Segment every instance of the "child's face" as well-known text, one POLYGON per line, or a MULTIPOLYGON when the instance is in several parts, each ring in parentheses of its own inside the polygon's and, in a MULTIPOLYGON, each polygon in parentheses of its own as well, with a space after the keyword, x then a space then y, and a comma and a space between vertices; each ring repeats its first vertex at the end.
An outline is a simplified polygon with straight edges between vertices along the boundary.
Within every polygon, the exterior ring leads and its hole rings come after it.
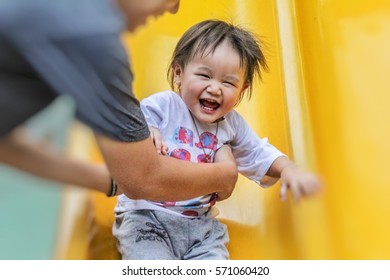
POLYGON ((175 82, 179 87, 179 94, 193 115, 201 122, 211 123, 224 116, 231 111, 237 103, 241 92, 247 88, 244 69, 240 65, 240 58, 237 52, 225 41, 215 49, 214 53, 210 53, 206 56, 202 57, 198 55, 186 65, 184 70, 178 66, 174 67, 175 75, 175 82))
POLYGON ((162 15, 166 12, 174 14, 178 11, 179 7, 180 0, 117 0, 119 5, 121 8, 127 19, 127 29, 130 31, 134 31, 136 28, 145 24, 147 19, 149 16, 158 17, 162 15))

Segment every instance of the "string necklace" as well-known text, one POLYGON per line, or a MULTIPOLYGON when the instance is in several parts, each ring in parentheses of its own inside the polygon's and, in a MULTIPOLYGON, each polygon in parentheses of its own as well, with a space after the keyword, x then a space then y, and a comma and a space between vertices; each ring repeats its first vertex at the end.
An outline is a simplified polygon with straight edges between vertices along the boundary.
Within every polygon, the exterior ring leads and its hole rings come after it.
POLYGON ((211 161, 211 156, 214 151, 215 146, 217 138, 218 131, 219 125, 219 120, 217 120, 217 123, 215 135, 215 139, 212 139, 213 145, 210 152, 207 154, 206 152, 201 138, 199 132, 195 119, 190 110, 189 112, 195 127, 198 137, 201 147, 203 151, 204 157, 204 162, 210 163, 211 161))

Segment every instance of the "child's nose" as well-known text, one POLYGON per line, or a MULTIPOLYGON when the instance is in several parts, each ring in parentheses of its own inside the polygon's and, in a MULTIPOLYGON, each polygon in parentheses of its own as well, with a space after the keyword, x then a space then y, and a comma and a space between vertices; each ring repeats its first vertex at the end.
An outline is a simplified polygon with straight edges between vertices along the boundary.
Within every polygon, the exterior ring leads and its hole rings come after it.
POLYGON ((207 91, 211 94, 215 94, 219 95, 221 94, 221 90, 218 84, 219 83, 213 82, 208 86, 207 91))

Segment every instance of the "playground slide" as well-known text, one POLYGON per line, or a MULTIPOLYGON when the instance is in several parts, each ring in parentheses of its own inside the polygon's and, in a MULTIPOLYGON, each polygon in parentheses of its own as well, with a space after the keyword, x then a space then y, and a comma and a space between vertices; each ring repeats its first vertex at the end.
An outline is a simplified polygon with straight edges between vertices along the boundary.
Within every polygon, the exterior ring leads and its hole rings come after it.
MULTIPOLYGON (((317 197, 297 203, 290 198, 284 204, 278 200, 278 185, 268 189, 263 189, 241 176, 232 198, 218 204, 221 219, 228 225, 230 236, 229 248, 232 259, 390 259, 390 205, 387 200, 390 194, 387 160, 390 156, 389 136, 390 110, 390 87, 387 81, 390 66, 390 2, 386 0, 356 1, 317 0, 309 1, 277 0, 244 0, 207 1, 187 0, 181 2, 181 8, 177 16, 167 15, 157 21, 153 20, 133 36, 125 35, 123 40, 131 53, 135 76, 134 88, 139 99, 169 87, 166 78, 168 62, 174 46, 180 36, 189 26, 203 19, 214 18, 224 19, 251 28, 265 43, 270 72, 265 74, 262 82, 255 85, 253 97, 250 101, 244 99, 237 109, 261 137, 268 137, 271 142, 297 162, 309 169, 319 172, 324 178, 324 192, 317 197)), ((56 230, 50 232, 52 255, 28 256, 32 258, 81 259, 119 259, 111 232, 115 199, 75 189, 63 191, 56 230), (77 210, 70 207, 75 199, 82 202, 77 210)), ((95 144, 85 128, 76 127, 70 130, 73 137, 81 137, 86 145, 82 150, 73 151, 95 161, 101 160, 95 144)), ((18 231, 18 236, 12 242, 16 245, 24 238, 11 219, 2 220, 2 228, 18 231)), ((8 252, 0 253, 0 258, 22 258, 11 245, 8 252)), ((0 232, 0 243, 13 235, 0 232)), ((0 192, 4 192, 4 181, 2 177, 0 192)), ((39 222, 39 229, 49 231, 39 222)), ((2 216, 5 207, 0 204, 2 216)))

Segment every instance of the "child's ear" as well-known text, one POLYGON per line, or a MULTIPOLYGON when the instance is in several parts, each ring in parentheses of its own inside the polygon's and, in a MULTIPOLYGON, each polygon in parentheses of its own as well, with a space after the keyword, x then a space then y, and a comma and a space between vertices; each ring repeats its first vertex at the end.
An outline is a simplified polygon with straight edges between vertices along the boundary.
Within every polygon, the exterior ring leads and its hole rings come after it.
POLYGON ((174 81, 176 85, 180 86, 181 83, 182 69, 179 65, 174 65, 173 67, 174 77, 174 81))
POLYGON ((249 82, 246 82, 243 86, 241 92, 243 92, 248 89, 249 85, 249 82))
POLYGON ((250 83, 249 82, 245 82, 247 83, 243 83, 245 84, 243 85, 238 98, 237 99, 235 106, 237 106, 242 99, 243 95, 245 91, 246 90, 247 90, 250 85, 250 83))

